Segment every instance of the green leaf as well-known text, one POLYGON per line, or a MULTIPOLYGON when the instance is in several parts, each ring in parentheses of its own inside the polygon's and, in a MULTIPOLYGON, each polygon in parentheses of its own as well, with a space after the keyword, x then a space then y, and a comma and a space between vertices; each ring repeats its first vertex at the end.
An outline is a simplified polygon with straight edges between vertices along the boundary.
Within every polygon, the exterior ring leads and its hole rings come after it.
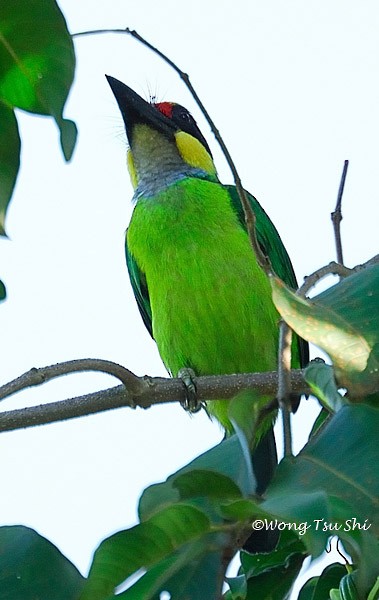
POLYGON ((219 473, 207 470, 194 470, 189 472, 180 474, 172 479, 173 488, 177 488, 180 494, 180 498, 183 500, 191 498, 202 497, 218 499, 241 498, 241 492, 238 486, 228 477, 219 473))
POLYGON ((306 550, 304 545, 292 531, 282 530, 279 542, 275 550, 270 553, 256 554, 252 555, 241 550, 240 556, 242 569, 247 578, 255 577, 263 573, 269 572, 280 567, 288 567, 290 559, 293 555, 302 555, 304 559, 306 555, 306 550))
POLYGON ((274 481, 274 489, 272 494, 266 493, 266 500, 262 502, 262 508, 276 517, 271 519, 270 523, 278 528, 282 527, 279 523, 283 523, 292 531, 297 532, 312 555, 317 557, 324 550, 329 533, 322 530, 322 523, 317 525, 314 520, 322 518, 327 522, 332 521, 332 514, 327 493, 321 489, 317 490, 302 491, 300 487, 291 485, 291 476, 292 470, 288 460, 284 460, 279 467, 278 477, 274 481))
POLYGON ((172 484, 172 482, 169 477, 166 482, 151 485, 143 491, 139 502, 138 511, 139 518, 141 522, 145 521, 157 512, 162 509, 176 503, 180 500, 179 490, 175 489, 172 484))
MULTIPOLYGON (((139 505, 139 515, 141 520, 145 520, 161 508, 179 500, 180 498, 179 490, 173 486, 175 480, 182 475, 191 473, 197 471, 207 471, 221 475, 230 479, 240 491, 243 496, 247 496, 254 488, 254 482, 252 478, 250 460, 248 461, 237 436, 231 436, 220 443, 197 458, 182 469, 169 477, 165 483, 156 484, 146 489, 141 497, 139 505)), ((208 496, 211 490, 204 490, 208 496)))
POLYGON ((158 512, 148 520, 128 530, 121 531, 106 539, 102 542, 96 551, 87 582, 80 600, 92 600, 103 599, 113 592, 114 588, 140 569, 147 569, 173 554, 176 550, 188 542, 200 537, 209 532, 211 525, 207 516, 197 508, 183 504, 176 504, 158 512))
POLYGON ((360 398, 379 390, 379 313, 377 309, 379 302, 379 264, 375 264, 350 276, 311 300, 306 300, 296 295, 277 278, 272 278, 273 300, 278 310, 285 320, 299 335, 317 345, 328 353, 332 360, 339 385, 348 389, 350 398, 360 398))
MULTIPOLYGON (((279 465, 275 479, 266 492, 266 499, 260 507, 290 523, 305 520, 309 526, 303 539, 314 555, 321 551, 328 535, 338 534, 343 540, 351 540, 352 531, 346 525, 345 521, 354 517, 358 523, 370 525, 370 533, 379 533, 379 479, 377 475, 377 466, 379 462, 379 450, 377 442, 377 432, 379 428, 379 411, 367 405, 344 406, 305 447, 296 458, 283 460, 279 465), (342 525, 338 531, 328 529, 328 524, 342 525)), ((367 563, 371 559, 367 554, 367 563)))
MULTIPOLYGON (((257 479, 254 472, 252 461, 252 450, 257 439, 257 429, 256 424, 262 408, 261 397, 250 389, 240 393, 230 401, 228 408, 228 417, 232 424, 244 453, 247 467, 249 470, 249 477, 251 481, 251 494, 257 489, 257 479)), ((266 429, 272 424, 273 415, 271 415, 265 420, 269 423, 260 427, 260 433, 266 429)))
POLYGON ((329 596, 331 588, 338 588, 341 580, 346 574, 346 567, 339 563, 336 563, 329 565, 325 568, 320 576, 312 578, 304 585, 299 594, 298 600, 326 600, 329 596))
POLYGON ((169 592, 171 600, 195 599, 200 600, 220 600, 220 586, 224 569, 222 561, 222 541, 212 533, 200 541, 194 541, 180 550, 173 556, 161 562, 148 571, 137 583, 124 592, 116 596, 117 600, 158 600, 163 591, 169 592))
POLYGON ((341 600, 361 600, 362 596, 358 592, 357 588, 354 581, 355 573, 348 573, 342 578, 340 582, 339 589, 341 600))
POLYGON ((316 576, 308 580, 305 585, 301 589, 297 600, 314 600, 314 591, 316 587, 319 578, 320 577, 316 576))
POLYGON ((4 284, 0 279, 0 301, 2 301, 6 299, 6 289, 4 284))
POLYGON ((313 394, 319 399, 325 408, 332 412, 336 412, 346 404, 346 400, 341 395, 338 391, 334 376, 333 368, 323 362, 315 361, 311 361, 305 370, 304 375, 304 379, 309 385, 313 394))
POLYGON ((229 596, 231 600, 245 600, 247 592, 247 581, 245 575, 240 575, 232 578, 228 577, 227 576, 226 581, 229 586, 230 590, 230 596, 229 596))
POLYGON ((1 2, 0 7, 0 63, 1 67, 0 88, 0 96, 8 106, 40 114, 53 116, 57 121, 61 120, 64 105, 74 77, 75 61, 74 47, 63 14, 54 0, 19 0, 15 2, 1 2))
POLYGON ((379 576, 378 576, 368 596, 367 600, 377 600, 377 599, 379 596, 379 576))
POLYGON ((314 422, 308 439, 311 440, 318 432, 320 428, 325 425, 327 421, 331 419, 331 413, 327 410, 323 407, 314 422))
POLYGON ((76 600, 83 586, 84 579, 74 565, 50 542, 31 529, 21 526, 8 526, 0 528, 0 598, 5 600, 76 600))
POLYGON ((283 600, 288 597, 288 594, 302 566, 304 558, 302 554, 293 554, 288 560, 286 565, 279 566, 248 579, 246 600, 279 600, 283 600))
POLYGON ((174 475, 174 477, 182 473, 201 469, 213 471, 230 478, 240 490, 242 495, 246 496, 254 490, 254 483, 251 479, 250 462, 250 458, 247 460, 243 449, 237 436, 233 435, 223 441, 198 457, 174 475))
POLYGON ((379 571, 379 540, 369 528, 368 532, 353 528, 355 518, 351 518, 351 510, 348 518, 346 521, 348 525, 340 535, 345 549, 352 558, 354 565, 358 567, 354 572, 354 584, 358 591, 359 595, 365 597, 369 589, 373 586, 379 571))
POLYGON ((61 145, 66 161, 72 157, 77 135, 76 124, 63 118, 63 111, 73 80, 75 68, 75 57, 73 44, 62 13, 54 0, 3 0, 0 4, 0 195, 0 233, 4 234, 4 217, 15 183, 19 167, 20 142, 17 124, 13 109, 17 108, 34 113, 53 116, 60 131, 61 145))
POLYGON ((65 159, 68 161, 71 159, 75 147, 77 136, 77 129, 76 125, 73 121, 66 119, 62 119, 57 121, 59 125, 60 129, 60 137, 61 145, 65 159))
POLYGON ((251 521, 255 518, 262 517, 270 517, 269 513, 266 512, 260 508, 260 503, 252 499, 238 499, 233 501, 225 501, 221 503, 219 509, 222 516, 226 519, 242 522, 247 521, 251 521))
POLYGON ((220 515, 222 504, 228 501, 243 498, 251 488, 249 465, 237 436, 232 436, 199 457, 170 477, 165 483, 152 486, 145 491, 141 498, 139 509, 141 524, 127 531, 119 532, 101 544, 96 553, 82 600, 94 600, 106 597, 120 584, 140 569, 147 569, 146 574, 120 597, 124 598, 155 598, 154 594, 168 589, 173 597, 219 598, 215 591, 219 587, 224 565, 222 557, 231 534, 235 535, 235 523, 225 523, 220 515), (197 558, 183 566, 181 559, 188 548, 196 554, 197 558), (207 595, 199 596, 199 579, 203 579, 207 595), (190 596, 190 590, 196 590, 196 594, 190 596), (206 573, 210 564, 214 566, 206 573), (188 571, 194 575, 188 578, 188 571))
POLYGON ((14 113, 12 109, 2 103, 0 98, 0 121, 1 125, 0 130, 0 235, 5 235, 5 231, 4 227, 6 210, 14 188, 20 164, 20 145, 21 145, 17 121, 14 113))
MULTIPOLYGON (((228 416, 233 425, 234 429, 243 432, 245 440, 243 440, 243 443, 248 445, 247 450, 250 457, 250 445, 255 439, 256 435, 256 421, 262 408, 261 398, 254 390, 245 390, 230 400, 228 407, 228 416)), ((272 415, 270 415, 270 423, 272 419, 272 415)))

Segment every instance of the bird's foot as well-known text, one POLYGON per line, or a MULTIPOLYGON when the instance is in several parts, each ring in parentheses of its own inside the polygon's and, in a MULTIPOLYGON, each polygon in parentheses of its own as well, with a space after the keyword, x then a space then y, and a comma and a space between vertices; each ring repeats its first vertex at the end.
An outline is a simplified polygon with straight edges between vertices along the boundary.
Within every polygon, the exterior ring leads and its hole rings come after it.
POLYGON ((196 385, 194 380, 196 376, 194 371, 189 368, 183 368, 178 372, 178 376, 182 381, 186 392, 186 396, 185 400, 181 403, 184 409, 192 414, 198 412, 203 407, 203 403, 198 400, 197 393, 196 385))

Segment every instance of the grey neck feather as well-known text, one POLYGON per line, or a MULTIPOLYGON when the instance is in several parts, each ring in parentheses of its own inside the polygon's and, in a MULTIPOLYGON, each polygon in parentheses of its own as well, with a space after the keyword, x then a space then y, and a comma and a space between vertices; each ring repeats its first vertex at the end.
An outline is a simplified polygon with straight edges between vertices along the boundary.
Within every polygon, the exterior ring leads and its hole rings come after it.
POLYGON ((172 184, 187 177, 193 177, 208 178, 209 176, 206 172, 198 168, 192 167, 184 162, 177 149, 175 142, 150 128, 142 127, 138 133, 138 140, 132 140, 138 143, 133 143, 132 148, 134 164, 138 177, 138 185, 135 190, 134 199, 137 200, 142 197, 151 197, 156 195, 172 184))

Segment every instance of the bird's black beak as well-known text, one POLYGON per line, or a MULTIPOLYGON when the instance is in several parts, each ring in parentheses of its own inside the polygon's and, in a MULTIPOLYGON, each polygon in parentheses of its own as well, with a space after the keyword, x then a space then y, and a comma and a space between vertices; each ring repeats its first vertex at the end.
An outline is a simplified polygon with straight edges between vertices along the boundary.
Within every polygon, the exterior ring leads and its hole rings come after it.
POLYGON ((129 142, 132 146, 133 129, 136 124, 145 124, 160 132, 168 137, 172 137, 177 128, 173 122, 152 105, 147 102, 125 84, 110 76, 106 75, 106 78, 110 86, 118 104, 125 124, 126 132, 129 142))

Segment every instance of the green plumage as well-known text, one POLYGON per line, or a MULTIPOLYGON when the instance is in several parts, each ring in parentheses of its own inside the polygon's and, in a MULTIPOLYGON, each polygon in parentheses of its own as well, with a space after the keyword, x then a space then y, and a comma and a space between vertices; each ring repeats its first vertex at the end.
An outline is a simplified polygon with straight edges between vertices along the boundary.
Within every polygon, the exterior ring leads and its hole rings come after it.
MULTIPOLYGON (((258 265, 250 245, 242 217, 238 195, 234 187, 192 177, 178 181, 154 197, 141 198, 136 205, 126 238, 127 261, 133 287, 144 321, 155 340, 162 358, 168 370, 175 376, 182 367, 190 367, 199 375, 275 370, 277 364, 278 334, 278 314, 272 302, 269 281, 258 265)), ((275 228, 256 200, 248 195, 255 213, 258 240, 264 252, 268 255, 277 274, 290 286, 295 287, 296 281, 288 256, 275 228)), ((228 431, 232 429, 227 416, 227 401, 208 402, 208 409, 228 431)))

